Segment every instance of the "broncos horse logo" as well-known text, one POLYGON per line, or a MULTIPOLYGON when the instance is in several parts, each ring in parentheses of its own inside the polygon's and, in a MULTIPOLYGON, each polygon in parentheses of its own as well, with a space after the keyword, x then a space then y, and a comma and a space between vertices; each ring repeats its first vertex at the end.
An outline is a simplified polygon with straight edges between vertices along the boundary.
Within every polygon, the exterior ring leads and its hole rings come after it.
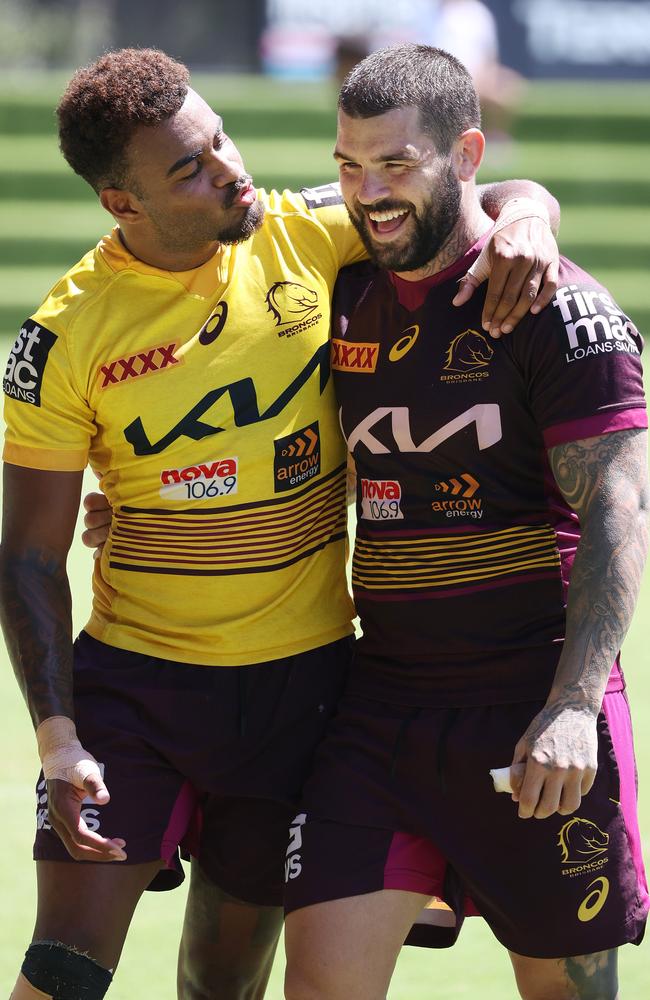
POLYGON ((609 834, 602 831, 592 822, 578 817, 574 817, 564 824, 559 833, 558 845, 562 851, 562 863, 577 864, 594 859, 606 852, 609 841, 609 834))
POLYGON ((450 371, 466 372, 482 368, 487 366, 494 353, 486 338, 480 333, 472 329, 468 329, 455 337, 450 343, 446 353, 444 369, 450 371))
POLYGON ((294 322, 298 322, 307 318, 314 312, 318 305, 318 293, 295 282, 280 281, 273 284, 266 295, 267 308, 273 315, 277 326, 285 325, 294 322))

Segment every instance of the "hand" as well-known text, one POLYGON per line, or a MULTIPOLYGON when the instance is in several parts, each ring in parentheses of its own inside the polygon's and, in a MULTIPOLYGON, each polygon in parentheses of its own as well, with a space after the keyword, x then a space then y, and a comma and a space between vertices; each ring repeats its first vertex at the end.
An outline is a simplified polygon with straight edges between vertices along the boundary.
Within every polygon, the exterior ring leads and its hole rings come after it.
POLYGON ((540 218, 528 217, 514 222, 495 232, 487 242, 476 262, 461 281, 460 288, 453 301, 454 306, 461 306, 469 300, 478 286, 489 276, 488 288, 482 315, 482 327, 498 340, 502 333, 510 333, 527 312, 538 313, 550 303, 557 289, 559 257, 558 247, 548 224, 540 218))
POLYGON ((83 503, 86 513, 84 517, 85 530, 82 534, 82 541, 85 546, 94 549, 93 558, 99 558, 109 534, 112 517, 112 508, 103 493, 90 493, 84 497, 83 503))
POLYGON ((99 806, 104 805, 111 799, 98 769, 84 780, 84 787, 80 788, 67 781, 59 779, 51 779, 47 781, 48 799, 48 820, 61 839, 69 854, 76 860, 84 860, 98 862, 124 861, 127 856, 124 850, 126 843, 122 838, 106 838, 90 830, 81 815, 83 800, 88 797, 99 806))
POLYGON ((512 765, 525 763, 523 774, 519 768, 511 769, 512 800, 519 803, 519 818, 546 818, 556 812, 567 816, 578 809, 582 798, 592 787, 597 772, 597 739, 596 716, 586 708, 567 707, 556 703, 546 706, 532 721, 515 748, 512 765))

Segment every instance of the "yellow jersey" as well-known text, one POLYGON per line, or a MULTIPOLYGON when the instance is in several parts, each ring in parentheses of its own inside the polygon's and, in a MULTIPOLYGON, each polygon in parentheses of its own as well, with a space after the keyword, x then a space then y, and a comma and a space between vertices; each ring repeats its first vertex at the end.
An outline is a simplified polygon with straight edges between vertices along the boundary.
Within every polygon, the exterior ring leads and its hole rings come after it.
POLYGON ((111 645, 175 661, 227 666, 269 661, 314 648, 350 633, 353 608, 346 585, 345 455, 329 372, 330 299, 338 269, 365 256, 335 185, 301 192, 258 192, 267 212, 261 229, 245 243, 221 246, 214 258, 192 271, 171 272, 151 267, 129 254, 114 229, 55 285, 42 305, 24 325, 12 349, 4 379, 6 431, 4 461, 40 470, 77 471, 91 464, 114 511, 110 537, 94 569, 92 615, 85 629, 94 637, 111 645))

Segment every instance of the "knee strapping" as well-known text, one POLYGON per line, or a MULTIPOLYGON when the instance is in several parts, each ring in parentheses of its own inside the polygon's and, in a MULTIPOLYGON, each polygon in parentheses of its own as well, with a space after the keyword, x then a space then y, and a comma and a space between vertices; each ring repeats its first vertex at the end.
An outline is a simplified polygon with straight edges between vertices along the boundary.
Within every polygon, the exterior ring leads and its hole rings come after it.
POLYGON ((15 987, 11 1000, 29 1000, 33 997, 53 998, 51 1000, 102 1000, 112 982, 112 973, 87 956, 56 942, 48 942, 32 943, 26 952, 21 971, 21 977, 15 987), (28 992, 28 986, 32 987, 35 992, 28 992))

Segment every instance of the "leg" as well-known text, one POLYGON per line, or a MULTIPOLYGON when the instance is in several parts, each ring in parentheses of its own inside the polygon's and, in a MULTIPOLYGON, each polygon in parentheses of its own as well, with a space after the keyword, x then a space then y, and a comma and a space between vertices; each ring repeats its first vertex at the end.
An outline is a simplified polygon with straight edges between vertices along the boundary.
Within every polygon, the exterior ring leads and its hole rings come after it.
POLYGON ((278 906, 264 906, 243 902, 221 890, 204 872, 193 858, 190 884, 178 961, 178 1000, 262 1000, 270 973, 282 924, 282 908, 278 906))
POLYGON ((287 959, 285 995, 288 1000, 381 1000, 385 999, 398 954, 411 926, 428 900, 428 896, 397 890, 381 890, 376 892, 307 906, 289 913, 286 920, 285 936, 287 959))
POLYGON ((523 1000, 618 1000, 617 949, 563 959, 532 959, 509 952, 520 994, 523 1000))
MULTIPOLYGON (((85 955, 104 970, 113 971, 117 965, 132 916, 140 896, 160 867, 160 861, 138 865, 99 864, 38 861, 37 866, 38 896, 38 909, 32 944, 48 942, 63 946, 67 950, 85 955)), ((24 992, 29 988, 23 980, 17 996, 30 995, 24 992)), ((39 962, 47 964, 47 954, 39 949, 39 962)), ((24 970, 30 983, 34 975, 26 964, 24 970)))

